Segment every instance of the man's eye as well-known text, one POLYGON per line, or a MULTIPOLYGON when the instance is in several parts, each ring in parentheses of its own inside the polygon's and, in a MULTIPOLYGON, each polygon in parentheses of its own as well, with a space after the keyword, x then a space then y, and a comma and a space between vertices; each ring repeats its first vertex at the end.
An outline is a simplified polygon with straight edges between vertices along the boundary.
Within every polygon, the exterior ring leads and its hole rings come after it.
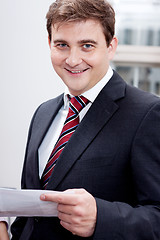
POLYGON ((57 44, 56 47, 62 49, 66 48, 67 46, 67 44, 63 43, 59 43, 61 44, 57 44))
POLYGON ((92 48, 93 46, 90 44, 85 44, 84 43, 83 48, 88 49, 92 48))

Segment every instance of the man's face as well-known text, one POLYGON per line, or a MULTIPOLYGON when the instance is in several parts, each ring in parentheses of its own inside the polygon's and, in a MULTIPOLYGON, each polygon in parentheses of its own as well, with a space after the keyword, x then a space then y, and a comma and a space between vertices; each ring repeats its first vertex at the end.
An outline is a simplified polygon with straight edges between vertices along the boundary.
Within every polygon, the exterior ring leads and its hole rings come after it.
POLYGON ((52 34, 51 41, 49 41, 51 52, 51 56, 52 64, 56 72, 67 86, 69 89, 70 93, 76 96, 79 95, 93 87, 96 83, 100 81, 106 73, 108 69, 109 65, 109 61, 113 58, 116 48, 117 44, 117 40, 115 37, 108 48, 103 31, 101 25, 98 21, 89 19, 90 20, 85 21, 56 24, 52 28, 52 34))

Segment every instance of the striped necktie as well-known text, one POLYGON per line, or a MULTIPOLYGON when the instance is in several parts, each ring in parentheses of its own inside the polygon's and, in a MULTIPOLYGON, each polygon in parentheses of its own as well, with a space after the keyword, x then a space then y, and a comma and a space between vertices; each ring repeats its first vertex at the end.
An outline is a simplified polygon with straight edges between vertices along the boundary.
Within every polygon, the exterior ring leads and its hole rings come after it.
MULTIPOLYGON (((48 183, 50 177, 58 159, 64 148, 67 143, 77 127, 79 123, 79 113, 89 102, 89 100, 82 96, 75 96, 77 97, 72 97, 69 104, 69 111, 62 130, 60 135, 54 148, 52 151, 42 175, 41 182, 42 188, 45 189, 48 183)), ((70 96, 67 97, 70 98, 70 96)))

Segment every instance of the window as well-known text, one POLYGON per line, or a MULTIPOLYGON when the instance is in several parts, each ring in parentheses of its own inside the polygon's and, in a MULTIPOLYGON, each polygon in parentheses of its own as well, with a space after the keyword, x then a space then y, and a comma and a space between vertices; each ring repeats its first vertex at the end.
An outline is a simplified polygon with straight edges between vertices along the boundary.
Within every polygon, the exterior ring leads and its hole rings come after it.
POLYGON ((114 59, 112 64, 114 69, 128 82, 133 85, 147 91, 160 95, 160 29, 160 0, 113 0, 111 2, 115 10, 116 14, 116 34, 119 41, 119 45, 114 59))

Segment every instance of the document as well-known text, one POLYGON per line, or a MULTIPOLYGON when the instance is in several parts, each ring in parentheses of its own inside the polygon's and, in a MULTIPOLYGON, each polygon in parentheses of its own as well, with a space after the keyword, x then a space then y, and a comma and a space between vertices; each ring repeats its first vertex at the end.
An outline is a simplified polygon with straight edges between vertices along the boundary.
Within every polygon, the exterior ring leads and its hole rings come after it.
MULTIPOLYGON (((50 193, 54 194, 58 192, 54 191, 42 190, 19 190, 3 188, 0 188, 0 217, 5 217, 26 216, 57 216, 57 203, 46 201, 41 201, 40 199, 40 195, 46 193, 50 193)), ((66 193, 60 192, 64 195, 66 193)))

